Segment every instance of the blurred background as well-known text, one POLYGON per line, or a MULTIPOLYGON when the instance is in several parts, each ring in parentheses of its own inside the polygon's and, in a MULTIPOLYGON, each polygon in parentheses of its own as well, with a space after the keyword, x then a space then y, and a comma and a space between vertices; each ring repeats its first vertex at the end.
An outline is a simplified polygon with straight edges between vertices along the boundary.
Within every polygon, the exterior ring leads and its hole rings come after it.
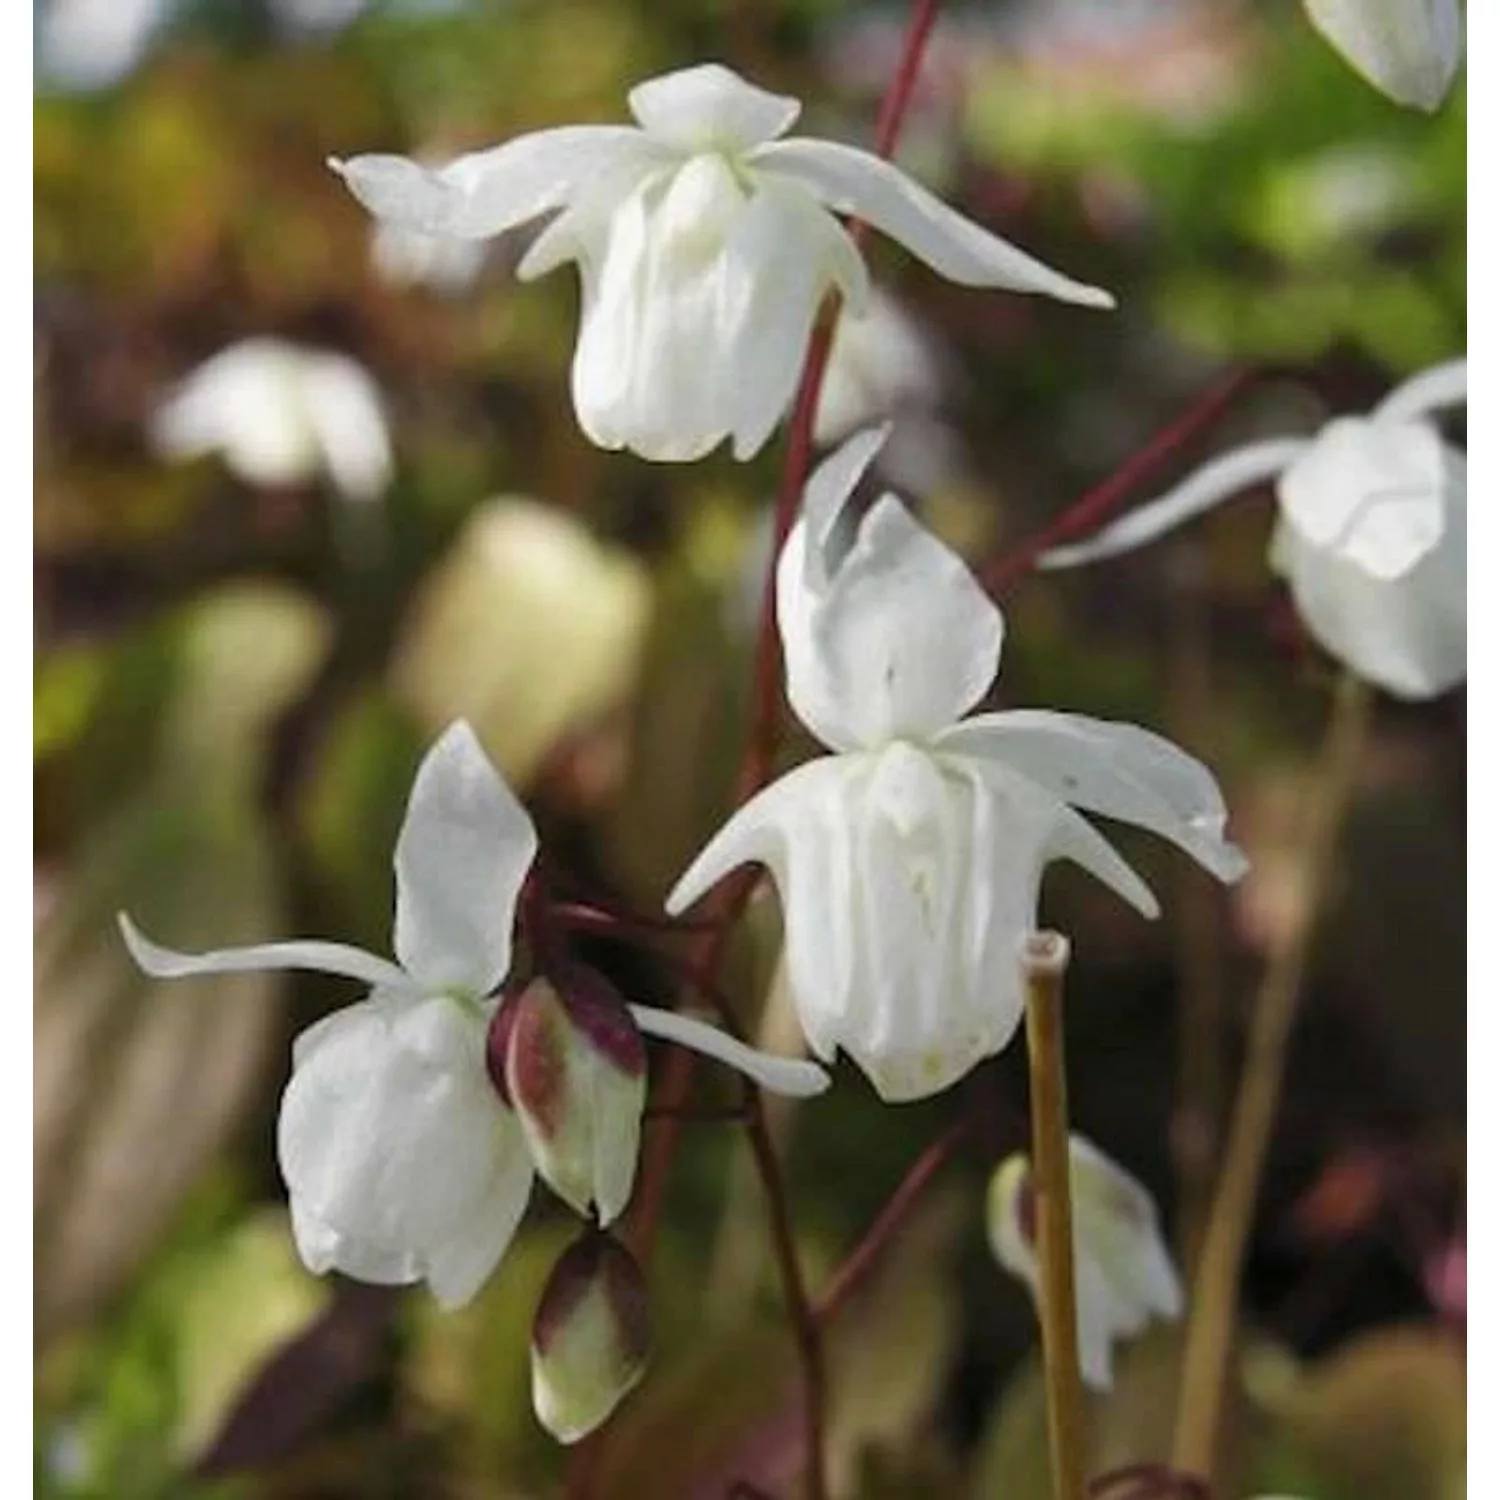
MULTIPOLYGON (((294 1031, 354 996, 334 980, 261 974, 153 988, 127 962, 111 917, 122 906, 177 948, 321 934, 388 952, 392 846, 416 759, 451 717, 468 715, 563 863, 588 887, 649 912, 725 811, 743 736, 754 619, 781 450, 675 468, 595 451, 578 432, 566 390, 578 295, 570 273, 522 287, 511 274, 532 229, 464 247, 379 231, 323 162, 368 149, 444 158, 544 125, 622 119, 631 84, 710 58, 804 101, 805 130, 867 145, 906 21, 902 6, 814 0, 39 0, 35 13, 36 1490, 59 1500, 528 1496, 554 1493, 566 1458, 531 1416, 525 1344, 539 1285, 574 1221, 545 1194, 481 1299, 447 1316, 425 1297, 312 1279, 295 1259, 274 1157, 274 1117, 294 1031)), ((876 312, 839 336, 819 437, 894 414, 883 476, 977 564, 1024 540, 1232 368, 1260 377, 1160 478, 1253 435, 1304 433, 1466 345, 1464 85, 1431 117, 1394 107, 1345 66, 1288 0, 994 0, 943 6, 898 159, 975 218, 1121 301, 1113 316, 952 286, 875 240, 876 312)), ((1464 1489, 1464 693, 1413 708, 1381 702, 1298 1033, 1250 1254, 1223 1494, 1283 1491, 1314 1500, 1454 1500, 1464 1489)), ((1218 771, 1254 873, 1229 895, 1163 845, 1120 838, 1166 899, 1154 925, 1059 866, 1048 878, 1044 913, 1075 937, 1069 1037, 1075 1124, 1150 1185, 1181 1248, 1197 1235, 1260 959, 1301 899, 1298 811, 1334 671, 1305 640, 1264 564, 1271 509, 1265 492, 1120 565, 1012 584, 999 701, 1131 719, 1172 736, 1218 771)), ((841 1497, 1045 1497, 1045 1443, 1031 1304, 988 1255, 981 1212, 988 1171, 1024 1139, 1024 1078, 1014 1047, 943 1098, 885 1108, 851 1068, 828 1096, 777 1116, 803 1250, 815 1282, 846 1252, 928 1140, 966 1111, 977 1135, 833 1333, 833 1470, 841 1497)), ((612 1424, 603 1495, 723 1495, 737 1477, 787 1493, 794 1369, 741 1135, 712 1124, 686 1132, 651 1273, 658 1346, 650 1375, 612 1424)), ((1114 1393, 1091 1406, 1094 1468, 1166 1454, 1178 1329, 1124 1350, 1114 1393)), ((726 984, 768 1046, 796 1044, 776 970, 777 910, 758 901, 733 951, 726 984)), ((665 1000, 672 977, 615 946, 594 955, 635 998, 665 1000)))

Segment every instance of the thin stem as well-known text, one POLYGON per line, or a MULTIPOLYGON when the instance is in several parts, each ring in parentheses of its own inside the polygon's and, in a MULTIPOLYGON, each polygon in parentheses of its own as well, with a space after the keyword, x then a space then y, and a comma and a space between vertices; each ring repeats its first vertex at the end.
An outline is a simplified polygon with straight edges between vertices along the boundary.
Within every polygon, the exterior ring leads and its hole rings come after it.
POLYGON ((1039 1270, 1039 1297, 1054 1500, 1085 1500, 1086 1486, 1083 1464, 1083 1400, 1079 1365, 1068 1133, 1068 1116, 1062 1020, 1063 987, 1069 956, 1068 940, 1054 932, 1039 932, 1028 937, 1020 957, 1026 992, 1026 1026, 1029 1058, 1032 1125, 1032 1181, 1035 1195, 1039 1270))
POLYGON ((1181 448, 1219 419, 1228 406, 1260 377, 1260 372, 1239 368, 1222 377, 1199 396, 1190 407, 1153 435, 1146 445, 1056 517, 1047 527, 1012 551, 1002 555, 978 573, 983 586, 991 593, 999 593, 1028 572, 1045 551, 1091 533, 1128 498, 1133 490, 1181 448))
POLYGON ((925 1148, 854 1248, 832 1275, 814 1305, 819 1323, 828 1323, 866 1281, 909 1218, 931 1183, 950 1159, 970 1129, 968 1119, 961 1119, 925 1148))
POLYGON ((1347 672, 1340 682, 1329 717, 1318 774, 1307 795, 1304 819, 1307 893, 1279 947, 1271 957, 1251 1014, 1247 1052, 1227 1139, 1218 1188, 1211 1207, 1198 1265, 1183 1361, 1173 1454, 1176 1469, 1209 1474, 1214 1460, 1231 1341, 1236 1321, 1243 1259, 1284 1078, 1287 1050, 1319 912, 1325 899, 1341 826, 1352 797, 1369 711, 1369 689, 1347 672))

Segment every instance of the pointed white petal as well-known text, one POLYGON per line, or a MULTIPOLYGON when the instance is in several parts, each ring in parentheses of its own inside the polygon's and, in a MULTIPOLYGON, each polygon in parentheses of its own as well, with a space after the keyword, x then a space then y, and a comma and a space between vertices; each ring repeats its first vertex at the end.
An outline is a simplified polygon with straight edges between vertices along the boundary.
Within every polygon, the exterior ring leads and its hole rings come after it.
POLYGON ((860 776, 859 757, 826 757, 795 768, 736 811, 684 873, 667 899, 666 908, 672 915, 684 911, 734 868, 751 861, 766 864, 774 876, 782 903, 789 983, 810 1048, 821 1060, 831 1060, 836 1044, 836 1029, 851 992, 855 944, 851 802, 860 776))
POLYGON ((1419 373, 1395 388, 1371 412, 1372 418, 1379 421, 1408 421, 1444 407, 1461 404, 1467 400, 1467 360, 1461 358, 1439 364, 1419 373))
POLYGON ((1357 72, 1379 90, 1398 103, 1434 112, 1442 102, 1457 70, 1463 46, 1463 24, 1458 0, 1303 0, 1310 21, 1357 72))
POLYGON ((1223 837, 1228 814, 1216 781, 1206 767, 1166 739, 1132 725, 1039 710, 980 715, 956 726, 940 737, 942 750, 996 763, 1023 776, 1065 803, 1144 827, 1172 841, 1226 883, 1238 879, 1247 867, 1243 854, 1223 837))
POLYGON ((435 990, 456 985, 482 996, 509 969, 515 905, 537 849, 537 835, 528 815, 488 759, 468 722, 460 720, 450 726, 424 758, 415 779, 394 857, 397 886, 394 943, 398 960, 416 981, 435 990))
POLYGON ((1147 884, 1098 830, 1070 808, 1061 805, 1056 827, 1046 847, 1048 859, 1066 859, 1089 872, 1149 920, 1160 917, 1160 905, 1147 884))
POLYGON ((752 85, 721 64, 710 63, 685 68, 647 81, 633 88, 628 96, 631 112, 650 137, 684 151, 735 153, 781 135, 794 122, 802 107, 797 99, 773 94, 752 85))
POLYGON ((509 1245, 529 1201, 534 1172, 528 1155, 517 1134, 498 1160, 488 1191, 465 1221, 425 1253, 423 1274, 436 1300, 445 1308, 454 1309, 465 1305, 475 1296, 500 1261, 509 1245))
POLYGON ((302 371, 307 418, 322 452, 324 463, 335 485, 351 499, 373 500, 389 485, 393 465, 390 442, 379 389, 365 370, 346 357, 325 354, 309 356, 302 371))
MULTIPOLYGON (((777 568, 778 617, 786 659, 788 696, 799 717, 824 742, 836 748, 878 746, 898 737, 925 739, 955 721, 985 693, 998 669, 1003 635, 1003 618, 961 558, 928 532, 895 496, 885 495, 860 520, 853 545, 841 560, 809 560, 822 505, 797 528, 803 538, 787 548, 777 568)), ((864 435, 851 441, 868 448, 864 435)))
POLYGON ((1283 517, 1312 544, 1338 553, 1378 578, 1392 579, 1408 571, 1441 540, 1445 516, 1444 489, 1449 477, 1445 449, 1434 428, 1425 421, 1394 422, 1348 417, 1332 420, 1282 475, 1277 486, 1283 517))
POLYGON ((145 937, 125 913, 116 915, 125 943, 137 965, 150 976, 164 979, 206 974, 221 974, 256 971, 299 970, 325 973, 355 979, 373 986, 386 986, 409 993, 412 984, 405 973, 394 964, 347 945, 311 940, 301 940, 208 951, 200 954, 188 954, 161 947, 145 937))
POLYGON ((481 238, 494 235, 566 203, 580 186, 596 175, 641 172, 661 156, 634 127, 583 125, 528 133, 489 149, 466 155, 441 168, 429 168, 400 156, 369 154, 328 162, 367 209, 378 218, 426 233, 462 238, 481 238))
POLYGON ((1141 547, 1243 490, 1274 477, 1308 448, 1306 440, 1269 440, 1243 446, 1211 460, 1176 487, 1094 534, 1086 541, 1054 548, 1043 554, 1036 565, 1041 569, 1067 568, 1091 563, 1141 547))
POLYGON ((1114 299, 1108 292, 1072 280, 957 213, 891 163, 854 148, 837 143, 801 138, 764 145, 750 154, 750 162, 757 171, 773 172, 810 187, 829 208, 862 218, 899 242, 946 278, 967 285, 993 287, 1042 294, 1084 306, 1113 307, 1114 299))
POLYGON ((809 1061, 775 1056, 751 1048, 717 1027, 691 1017, 651 1007, 631 1005, 631 1013, 643 1033, 671 1042, 723 1063, 750 1078, 765 1090, 792 1097, 812 1097, 825 1091, 832 1081, 824 1069, 809 1061))

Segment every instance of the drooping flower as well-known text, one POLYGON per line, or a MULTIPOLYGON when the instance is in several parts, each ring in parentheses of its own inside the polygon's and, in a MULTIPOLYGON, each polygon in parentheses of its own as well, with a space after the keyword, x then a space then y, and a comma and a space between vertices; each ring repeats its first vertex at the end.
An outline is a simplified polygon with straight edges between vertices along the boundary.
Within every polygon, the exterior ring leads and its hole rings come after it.
MULTIPOLYGON (((1069 1135, 1070 1188, 1074 1237, 1074 1264, 1080 1371, 1087 1386, 1104 1391, 1112 1385, 1112 1346, 1116 1340, 1138 1334, 1153 1316, 1171 1320, 1181 1316, 1183 1298, 1180 1282, 1162 1234, 1154 1201, 1142 1185, 1083 1136, 1069 1135)), ((990 1182, 987 1201, 987 1226, 991 1249, 1002 1266, 1023 1281, 1036 1298, 1039 1282, 1035 1201, 1029 1157, 1017 1152, 999 1165, 990 1182)))
POLYGON ((392 471, 391 450, 380 392, 365 368, 342 354, 304 348, 272 338, 254 338, 231 345, 193 370, 155 411, 150 428, 151 442, 160 453, 178 459, 218 452, 232 472, 251 486, 280 486, 307 482, 324 472, 343 495, 355 500, 374 500, 389 484, 392 471))
POLYGON ((1257 441, 1212 460, 1179 485, 1083 542, 1044 554, 1041 567, 1066 568, 1131 551, 1241 491, 1274 478, 1280 511, 1268 558, 1274 571, 1285 577, 1302 619, 1315 640, 1355 673, 1400 698, 1424 699, 1446 692, 1466 678, 1466 463, 1463 454, 1443 442, 1427 413, 1466 399, 1466 360, 1435 366, 1397 388, 1366 417, 1336 417, 1314 438, 1257 441))
POLYGON ((432 234, 481 239, 559 209, 522 261, 518 275, 529 280, 571 260, 579 264, 584 308, 571 381, 580 426, 595 444, 669 462, 697 459, 728 437, 739 459, 758 452, 791 401, 818 306, 832 286, 858 308, 866 296, 866 272, 858 250, 834 214, 854 213, 901 242, 938 272, 962 284, 1035 292, 1090 306, 1111 306, 1108 294, 1067 278, 954 212, 889 162, 837 142, 783 137, 801 109, 798 100, 762 91, 716 63, 681 70, 640 84, 628 96, 638 126, 583 125, 530 133, 434 170, 397 155, 364 155, 331 164, 375 216, 432 234))
MULTIPOLYGON (((441 1303, 455 1307, 469 1301, 503 1255, 528 1200, 535 1170, 550 1171, 554 1159, 534 1160, 525 1129, 494 1084, 488 1055, 501 1002, 494 993, 510 968, 516 903, 537 849, 536 833, 524 809, 496 772, 466 722, 458 721, 430 749, 416 775, 395 854, 394 962, 336 942, 293 941, 187 955, 152 944, 122 913, 120 925, 131 954, 146 973, 159 977, 299 968, 356 979, 371 987, 367 998, 323 1018, 298 1036, 278 1122, 278 1152, 299 1252, 309 1268, 382 1284, 426 1282, 441 1303)), ((688 1017, 632 1005, 620 1023, 717 1057, 781 1093, 816 1093, 827 1077, 810 1063, 765 1056, 688 1017)), ((570 1174, 567 1196, 584 1209, 591 1198, 606 1221, 628 1200, 635 1161, 606 1150, 584 1186, 570 1174)), ((601 1136, 638 1132, 641 1100, 564 1091, 556 1097, 559 1109, 604 1109, 591 1128, 601 1136)))
POLYGON ((1303 0, 1312 24, 1360 75, 1395 102, 1432 112, 1440 106, 1456 74, 1463 48, 1463 21, 1458 0, 1303 0))
POLYGON ((1173 841, 1224 881, 1242 874, 1244 858, 1224 837, 1225 807, 1209 771, 1171 743, 1134 726, 1036 710, 964 716, 986 693, 999 668, 1002 616, 960 559, 919 525, 894 495, 884 495, 849 532, 838 521, 885 434, 859 433, 824 462, 808 484, 802 512, 778 564, 778 612, 791 704, 805 725, 835 753, 790 771, 738 810, 690 866, 668 898, 668 911, 682 912, 735 866, 755 860, 768 866, 781 896, 791 991, 811 1050, 825 1062, 841 1047, 857 1061, 886 1100, 911 1099, 941 1090, 1009 1041, 1022 1015, 1023 997, 1015 956, 1022 936, 1034 929, 1042 869, 1055 857, 1080 862, 1149 917, 1159 908, 1143 882, 1075 808, 1087 809, 1148 828, 1173 841))

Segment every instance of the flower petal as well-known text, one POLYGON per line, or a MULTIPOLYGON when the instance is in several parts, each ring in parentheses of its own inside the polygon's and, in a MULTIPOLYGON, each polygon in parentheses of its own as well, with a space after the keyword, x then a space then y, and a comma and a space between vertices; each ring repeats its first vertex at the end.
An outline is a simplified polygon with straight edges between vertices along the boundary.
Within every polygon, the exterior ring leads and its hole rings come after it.
POLYGON ((1309 19, 1346 61, 1371 84, 1396 102, 1432 112, 1441 104, 1457 70, 1463 46, 1463 25, 1458 0, 1303 0, 1309 19))
POLYGON ((859 522, 852 548, 836 563, 828 554, 841 500, 829 505, 840 485, 855 480, 873 451, 869 434, 860 434, 815 475, 808 493, 809 511, 794 529, 777 569, 778 617, 786 659, 788 697, 801 720, 832 748, 877 747, 898 736, 925 739, 954 722, 986 692, 999 666, 1004 620, 961 558, 930 534, 893 495, 883 496, 859 522))
POLYGON ((1376 421, 1409 421, 1443 407, 1465 403, 1467 399, 1467 360, 1462 358, 1439 364, 1419 373, 1395 388, 1370 413, 1376 421))
POLYGON ((309 355, 302 370, 307 418, 318 442, 328 473, 341 492, 354 499, 374 499, 390 484, 393 464, 390 443, 378 387, 367 373, 353 361, 338 355, 309 355))
POLYGON ((748 157, 754 170, 773 172, 811 188, 832 210, 859 216, 899 242, 942 275, 961 284, 1043 294, 1084 306, 1113 307, 1115 298, 1103 290, 1073 280, 960 215, 889 162, 852 147, 832 142, 799 138, 761 146, 748 157))
POLYGON ((782 903, 789 983, 811 1051, 824 1062, 832 1059, 836 1044, 833 1030, 850 993, 855 942, 849 787, 858 770, 844 758, 830 757, 809 762, 786 774, 734 812, 683 874, 665 902, 668 913, 680 914, 734 868, 751 861, 766 864, 773 873, 782 903))
POLYGON ((802 109, 797 99, 773 94, 751 84, 723 65, 711 63, 687 67, 647 81, 631 89, 628 99, 631 113, 647 133, 658 141, 688 152, 722 151, 731 154, 776 138, 791 126, 802 109))
POLYGON ((1244 855, 1223 837, 1228 814, 1216 781, 1206 767, 1167 740, 1133 725, 1037 710, 976 716, 946 732, 940 739, 941 749, 1000 765, 1023 776, 1065 803, 1144 827, 1172 841, 1224 882, 1237 880, 1246 870, 1244 855))
POLYGON ((425 756, 415 778, 395 855, 397 889, 394 942, 397 957, 414 980, 432 990, 460 986, 479 996, 487 993, 509 968, 515 905, 537 849, 537 835, 528 815, 489 761, 467 721, 453 723, 425 756))
POLYGON ((1314 546, 1333 550, 1378 578, 1392 579, 1410 570, 1442 537, 1445 511, 1443 493, 1449 474, 1444 447, 1434 428, 1424 421, 1393 422, 1349 417, 1332 420, 1284 472, 1277 486, 1283 517, 1314 546))
POLYGON ((528 1204, 534 1174, 530 1159, 518 1133, 500 1156, 488 1191, 461 1227, 425 1253, 423 1275, 436 1300, 444 1307, 453 1310, 470 1302, 504 1256, 528 1204))
POLYGON ((750 1047, 716 1026, 689 1016, 651 1007, 632 1005, 630 1011, 642 1033, 673 1043, 723 1063, 750 1078, 763 1089, 786 1096, 804 1098, 822 1093, 830 1086, 831 1078, 823 1068, 806 1060, 775 1056, 750 1047))
POLYGON ((310 1271, 320 1276, 334 1269, 357 1280, 377 1285, 407 1285, 423 1279, 419 1255, 410 1248, 386 1247, 355 1239, 330 1227, 295 1193, 288 1200, 294 1240, 301 1258, 310 1271))
POLYGON ((373 986, 384 986, 410 993, 411 981, 397 965, 347 945, 311 940, 299 940, 209 951, 201 954, 187 954, 159 946, 145 937, 126 914, 118 913, 117 920, 126 945, 138 966, 151 977, 165 979, 194 975, 283 970, 300 970, 325 973, 355 979, 373 986))
POLYGON ((1310 446, 1304 439, 1278 439, 1249 444, 1209 461, 1178 486, 1094 534, 1088 540, 1051 549, 1040 557, 1037 566, 1042 569, 1068 568, 1102 560, 1141 547, 1246 488, 1275 477, 1310 446))
POLYGON ((644 171, 661 156, 636 128, 627 126, 579 125, 528 133, 490 149, 468 154, 438 169, 396 155, 366 154, 343 160, 331 157, 329 164, 366 208, 378 218, 426 233, 463 238, 486 238, 564 204, 580 186, 594 176, 644 171))

